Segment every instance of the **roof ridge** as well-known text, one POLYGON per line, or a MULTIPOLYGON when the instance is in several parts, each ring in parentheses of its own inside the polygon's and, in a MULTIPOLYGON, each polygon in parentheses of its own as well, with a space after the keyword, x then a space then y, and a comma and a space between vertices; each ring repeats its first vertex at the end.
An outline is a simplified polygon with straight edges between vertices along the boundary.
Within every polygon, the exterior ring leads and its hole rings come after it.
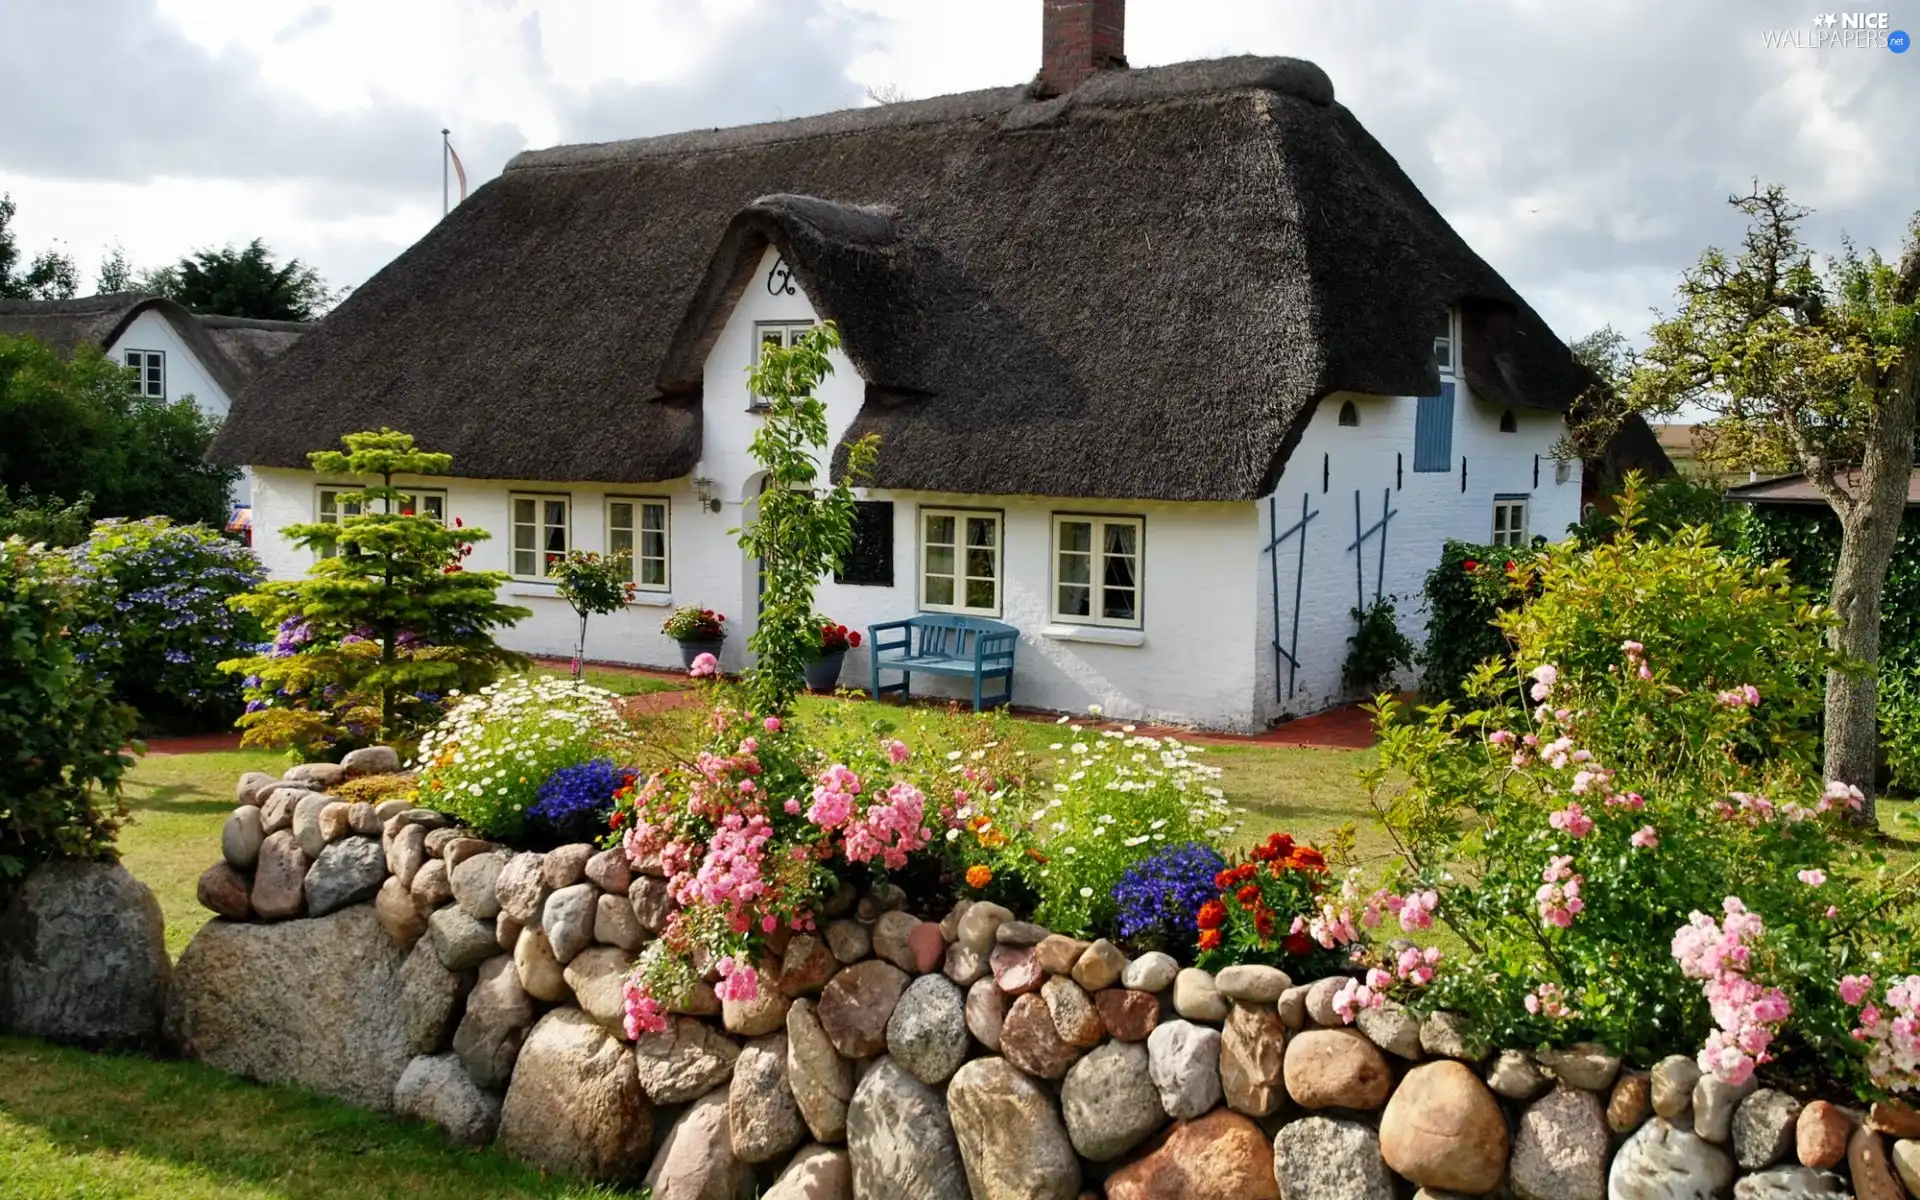
POLYGON ((1030 84, 976 90, 890 104, 864 106, 772 122, 686 131, 599 143, 584 143, 523 151, 509 160, 505 172, 564 169, 758 147, 889 128, 908 128, 1015 114, 1029 105, 1052 116, 1083 106, 1130 106, 1251 88, 1272 90, 1324 106, 1334 103, 1334 87, 1325 72, 1311 61, 1291 57, 1244 55, 1101 72, 1065 96, 1036 97, 1030 84))

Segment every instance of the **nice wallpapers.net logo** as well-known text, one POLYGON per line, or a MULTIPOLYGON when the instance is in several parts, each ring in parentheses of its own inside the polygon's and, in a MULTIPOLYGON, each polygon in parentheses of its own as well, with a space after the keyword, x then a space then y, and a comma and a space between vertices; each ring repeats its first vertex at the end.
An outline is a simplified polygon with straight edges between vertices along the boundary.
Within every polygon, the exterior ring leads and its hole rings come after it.
POLYGON ((1807 50, 1885 50, 1897 54, 1905 54, 1911 47, 1911 36, 1903 29, 1895 28, 1889 14, 1884 12, 1830 12, 1815 14, 1806 28, 1762 30, 1763 41, 1769 48, 1807 50))

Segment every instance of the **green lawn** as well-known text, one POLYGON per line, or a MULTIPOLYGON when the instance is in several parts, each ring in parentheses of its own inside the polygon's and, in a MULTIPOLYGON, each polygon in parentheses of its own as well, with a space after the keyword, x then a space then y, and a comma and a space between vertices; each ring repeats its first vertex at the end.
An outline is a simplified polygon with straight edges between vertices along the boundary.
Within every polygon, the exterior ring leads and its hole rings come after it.
POLYGON ((0 1038, 0 1194, 14 1200, 93 1198, 349 1200, 405 1196, 416 1200, 601 1196, 611 1193, 553 1181, 492 1151, 457 1148, 436 1131, 286 1088, 258 1086, 203 1066, 65 1049, 16 1038, 0 1038))
MULTIPOLYGON (((583 671, 582 677, 584 682, 619 695, 643 695, 661 692, 683 690, 687 685, 687 680, 676 678, 662 678, 587 666, 583 671)), ((565 668, 537 667, 537 673, 554 678, 566 678, 570 674, 565 668)))

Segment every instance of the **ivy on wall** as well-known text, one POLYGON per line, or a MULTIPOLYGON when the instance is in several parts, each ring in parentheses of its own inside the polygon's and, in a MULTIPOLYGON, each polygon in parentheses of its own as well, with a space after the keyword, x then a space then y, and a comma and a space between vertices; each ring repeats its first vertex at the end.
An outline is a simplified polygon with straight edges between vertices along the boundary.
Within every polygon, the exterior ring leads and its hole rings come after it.
POLYGON ((1475 667, 1487 659, 1505 654, 1509 647, 1493 620, 1499 611, 1518 607, 1526 594, 1511 585, 1512 573, 1526 568, 1536 555, 1531 547, 1496 546, 1450 541, 1445 546, 1439 563, 1428 575, 1422 592, 1428 621, 1428 641, 1419 659, 1422 670, 1421 690, 1428 704, 1446 700, 1458 707, 1466 703, 1465 684, 1475 667))

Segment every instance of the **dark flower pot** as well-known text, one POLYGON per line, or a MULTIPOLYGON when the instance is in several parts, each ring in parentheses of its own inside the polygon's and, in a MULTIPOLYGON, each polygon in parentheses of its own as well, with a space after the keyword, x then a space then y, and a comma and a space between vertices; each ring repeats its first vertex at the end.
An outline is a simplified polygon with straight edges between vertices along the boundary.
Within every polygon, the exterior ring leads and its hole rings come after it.
POLYGON ((719 659, 725 639, 723 637, 707 640, 679 640, 684 666, 691 668, 696 658, 703 653, 709 653, 719 659))
POLYGON ((840 650, 825 655, 808 663, 804 669, 805 680, 809 689, 818 692, 826 692, 835 689, 839 679, 846 651, 840 650))

